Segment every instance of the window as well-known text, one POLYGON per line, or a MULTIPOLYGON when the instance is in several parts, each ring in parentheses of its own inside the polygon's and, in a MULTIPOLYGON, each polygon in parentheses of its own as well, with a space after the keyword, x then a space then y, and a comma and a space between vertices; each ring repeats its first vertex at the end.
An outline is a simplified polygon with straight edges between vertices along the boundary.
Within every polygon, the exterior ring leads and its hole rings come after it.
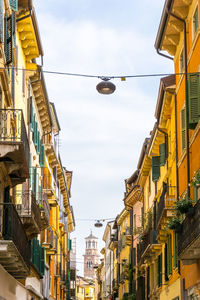
POLYGON ((158 180, 160 176, 160 158, 159 156, 155 156, 153 157, 152 158, 152 180, 154 181, 158 181, 158 180))
POLYGON ((182 72, 184 70, 185 66, 184 57, 184 53, 182 49, 180 56, 180 72, 182 72))
POLYGON ((190 129, 194 129, 196 126, 200 118, 200 77, 199 73, 193 73, 188 75, 188 91, 189 109, 189 127, 190 129))
POLYGON ((193 16, 193 36, 194 36, 198 28, 199 24, 199 18, 198 7, 197 5, 195 12, 193 16))
POLYGON ((149 193, 151 193, 151 175, 149 175, 149 193))
POLYGON ((186 147, 186 114, 185 109, 184 107, 181 111, 181 146, 182 152, 186 147))

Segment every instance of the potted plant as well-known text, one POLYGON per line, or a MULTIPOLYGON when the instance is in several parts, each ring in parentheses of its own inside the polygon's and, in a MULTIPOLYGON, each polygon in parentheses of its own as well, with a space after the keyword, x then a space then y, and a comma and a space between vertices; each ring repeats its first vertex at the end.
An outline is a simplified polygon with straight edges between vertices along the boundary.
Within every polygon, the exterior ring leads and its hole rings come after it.
POLYGON ((175 230, 175 232, 180 232, 182 228, 182 225, 179 218, 175 217, 173 218, 171 218, 168 223, 167 225, 169 229, 175 230))
POLYGON ((182 214, 185 214, 186 213, 193 208, 192 201, 190 200, 186 197, 182 199, 178 201, 177 201, 176 205, 176 209, 182 214))

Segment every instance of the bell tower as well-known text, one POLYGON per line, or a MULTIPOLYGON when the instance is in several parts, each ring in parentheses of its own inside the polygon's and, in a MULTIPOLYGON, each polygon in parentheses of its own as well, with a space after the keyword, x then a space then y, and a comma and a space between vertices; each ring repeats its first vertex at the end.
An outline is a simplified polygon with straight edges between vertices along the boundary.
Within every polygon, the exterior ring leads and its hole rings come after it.
POLYGON ((94 266, 98 264, 99 262, 99 257, 97 245, 98 245, 98 238, 93 235, 91 230, 91 232, 89 236, 85 238, 86 248, 85 247, 84 261, 84 277, 90 278, 93 279, 95 278, 95 271, 94 266))

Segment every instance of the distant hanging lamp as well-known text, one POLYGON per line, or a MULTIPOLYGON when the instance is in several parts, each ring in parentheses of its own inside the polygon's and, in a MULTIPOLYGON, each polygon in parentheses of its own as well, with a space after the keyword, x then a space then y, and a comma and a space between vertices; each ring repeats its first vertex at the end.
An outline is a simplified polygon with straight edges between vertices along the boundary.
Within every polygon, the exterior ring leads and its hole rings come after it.
POLYGON ((94 225, 94 226, 99 228, 103 226, 103 224, 99 221, 101 220, 97 220, 95 224, 94 225))
POLYGON ((108 77, 101 77, 102 81, 101 82, 97 84, 96 88, 99 93, 102 94, 108 95, 113 93, 114 92, 116 88, 114 84, 108 80, 112 79, 108 77))

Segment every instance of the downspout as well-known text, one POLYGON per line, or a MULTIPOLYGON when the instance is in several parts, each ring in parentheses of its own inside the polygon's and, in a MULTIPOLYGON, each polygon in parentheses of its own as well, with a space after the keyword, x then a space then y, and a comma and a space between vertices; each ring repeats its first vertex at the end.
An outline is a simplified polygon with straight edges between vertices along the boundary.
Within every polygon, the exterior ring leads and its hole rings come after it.
MULTIPOLYGON (((185 71, 185 93, 186 111, 186 148, 187 166, 187 190, 188 198, 190 198, 190 166, 189 147, 189 130, 188 126, 189 116, 188 94, 188 87, 187 83, 188 79, 187 57, 187 39, 186 24, 185 20, 181 18, 173 13, 167 8, 166 7, 166 12, 169 16, 170 15, 178 20, 184 24, 184 53, 185 71)), ((162 53, 157 49, 157 53, 160 55, 172 60, 173 60, 173 58, 169 56, 162 53)))

